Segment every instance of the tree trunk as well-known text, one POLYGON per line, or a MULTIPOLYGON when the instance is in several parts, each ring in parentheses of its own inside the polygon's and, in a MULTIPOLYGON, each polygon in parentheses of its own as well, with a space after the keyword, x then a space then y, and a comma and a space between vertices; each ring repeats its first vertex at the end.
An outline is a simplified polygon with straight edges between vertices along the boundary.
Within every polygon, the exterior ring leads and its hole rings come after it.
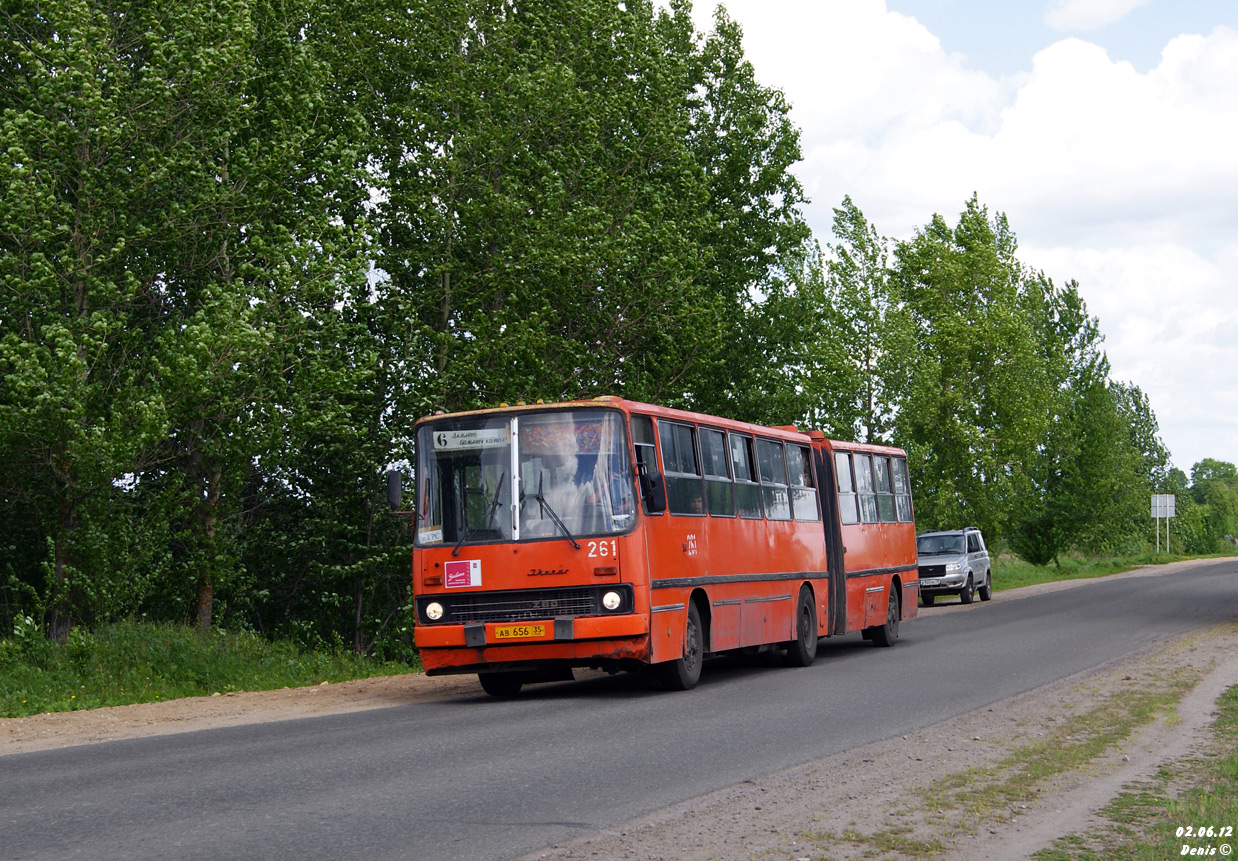
POLYGON ((72 625, 71 602, 69 595, 73 586, 67 583, 67 546, 77 527, 77 510, 71 498, 73 485, 71 477, 62 489, 63 494, 60 501, 60 529, 54 543, 54 589, 49 621, 49 637, 60 643, 66 642, 72 625))
POLYGON ((199 513, 202 541, 202 549, 207 555, 199 564, 197 612, 197 626, 199 630, 205 632, 210 630, 212 624, 215 583, 214 568, 215 564, 218 505, 221 489, 222 466, 216 462, 211 468, 207 481, 204 497, 199 504, 199 513))

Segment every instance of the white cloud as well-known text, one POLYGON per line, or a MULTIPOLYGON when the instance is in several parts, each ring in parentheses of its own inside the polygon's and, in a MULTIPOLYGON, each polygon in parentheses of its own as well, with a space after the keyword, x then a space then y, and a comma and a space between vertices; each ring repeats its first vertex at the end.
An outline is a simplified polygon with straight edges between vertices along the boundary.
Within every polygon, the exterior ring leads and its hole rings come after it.
POLYGON ((1150 0, 1056 0, 1046 11, 1044 20, 1050 27, 1060 30, 1093 30, 1119 21, 1134 9, 1147 4, 1150 0))
MULTIPOLYGON (((1148 393, 1176 462, 1185 469, 1205 456, 1238 462, 1238 387, 1225 378, 1238 366, 1238 244, 1238 157, 1238 32, 1224 27, 1168 41, 1158 66, 1143 74, 1088 41, 1069 37, 1043 48, 1028 73, 999 80, 970 68, 965 57, 944 51, 939 40, 914 19, 886 10, 882 0, 838 2, 733 0, 726 5, 745 30, 745 49, 762 82, 784 89, 803 134, 804 161, 797 170, 813 202, 806 215, 818 238, 829 242, 833 208, 848 193, 883 234, 904 238, 939 212, 952 223, 974 191, 990 210, 1006 212, 1020 241, 1020 258, 1060 282, 1074 278, 1105 333, 1115 379, 1136 383, 1148 393)), ((1063 5, 1061 10, 1083 15, 1083 4, 1063 5)), ((702 28, 713 10, 697 8, 702 28)), ((1132 3, 1104 7, 1126 13, 1132 3)))
POLYGON ((1115 379, 1137 384, 1148 395, 1177 466, 1189 473, 1191 465, 1207 456, 1233 461, 1238 454, 1238 387, 1233 384, 1234 369, 1238 367, 1238 305, 1233 302, 1238 275, 1238 243, 1230 244, 1212 259, 1176 243, 1166 243, 1098 249, 1065 247, 1023 247, 1024 257, 1031 258, 1059 283, 1076 277, 1090 312, 1100 319, 1115 379))

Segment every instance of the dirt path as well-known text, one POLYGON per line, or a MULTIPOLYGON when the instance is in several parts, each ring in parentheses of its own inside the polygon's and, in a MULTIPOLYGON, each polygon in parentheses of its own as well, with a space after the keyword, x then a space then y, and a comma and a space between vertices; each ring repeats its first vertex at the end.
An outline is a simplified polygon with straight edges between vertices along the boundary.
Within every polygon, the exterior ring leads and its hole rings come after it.
MULTIPOLYGON (((1063 834, 1096 830, 1091 816, 1128 783, 1153 774, 1160 764, 1185 756, 1208 742, 1215 699, 1228 687, 1238 683, 1238 625, 1232 624, 1169 642, 902 737, 892 738, 691 800, 652 815, 532 854, 528 858, 576 861, 603 859, 829 859, 921 857, 927 854, 952 861, 980 857, 1025 858, 1063 834), (1041 785, 1034 800, 975 819, 957 805, 933 802, 932 788, 970 769, 990 768, 1015 749, 1050 737, 1069 715, 1086 713, 1115 694, 1194 672, 1201 680, 1183 699, 1172 716, 1147 726, 1081 769, 1041 785), (859 773, 880 774, 880 780, 855 777, 859 773)), ((166 702, 0 720, 0 756, 72 745, 400 705, 481 693, 475 677, 431 678, 407 675, 289 690, 219 695, 166 702)), ((1073 581, 996 594, 993 601, 1016 600, 1038 592, 1069 588, 1088 581, 1073 581)), ((1191 562, 1116 575, 1121 577, 1168 576, 1191 562)), ((978 607, 935 606, 933 614, 975 611, 978 607)))

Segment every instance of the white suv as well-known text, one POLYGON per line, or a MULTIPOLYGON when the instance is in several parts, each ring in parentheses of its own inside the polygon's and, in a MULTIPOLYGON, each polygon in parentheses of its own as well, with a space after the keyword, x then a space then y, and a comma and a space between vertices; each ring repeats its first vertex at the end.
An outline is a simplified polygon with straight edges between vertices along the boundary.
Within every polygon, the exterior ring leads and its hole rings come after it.
POLYGON ((920 601, 922 606, 932 605, 936 595, 959 594, 961 603, 970 604, 977 593, 983 602, 991 599, 991 571, 990 560, 980 529, 967 527, 960 530, 923 533, 917 537, 920 601))

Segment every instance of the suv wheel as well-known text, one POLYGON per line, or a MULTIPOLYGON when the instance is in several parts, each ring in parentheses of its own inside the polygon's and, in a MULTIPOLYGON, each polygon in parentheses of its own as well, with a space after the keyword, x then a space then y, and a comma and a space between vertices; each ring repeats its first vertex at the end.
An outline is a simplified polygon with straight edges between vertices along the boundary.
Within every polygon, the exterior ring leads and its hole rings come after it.
POLYGON ((981 601, 989 601, 991 598, 991 570, 986 575, 984 584, 978 589, 978 594, 981 601))
POLYGON ((969 574, 965 585, 959 594, 960 600, 962 604, 969 604, 973 602, 974 596, 974 583, 972 575, 969 574))

